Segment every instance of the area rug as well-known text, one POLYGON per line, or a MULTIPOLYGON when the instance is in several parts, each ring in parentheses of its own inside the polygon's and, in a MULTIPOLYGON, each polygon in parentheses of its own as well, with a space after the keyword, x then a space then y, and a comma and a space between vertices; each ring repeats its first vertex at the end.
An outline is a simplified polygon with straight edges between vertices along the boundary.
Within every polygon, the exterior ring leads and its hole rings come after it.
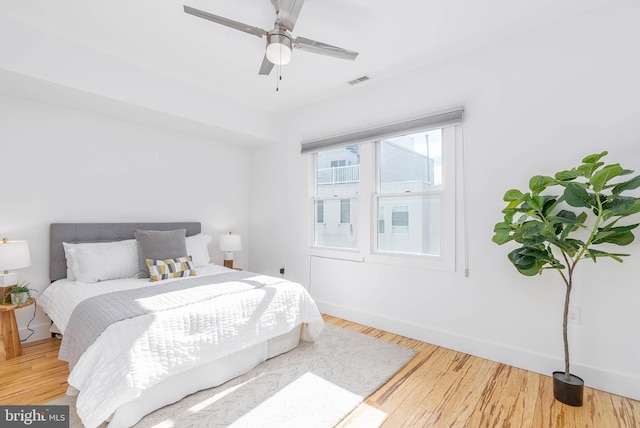
MULTIPOLYGON (((249 372, 220 386, 195 393, 174 404, 162 408, 146 416, 135 427, 175 428, 250 427, 307 427, 326 428, 333 427, 363 401, 369 395, 381 386, 417 354, 415 350, 362 334, 327 324, 318 340, 313 343, 303 342, 294 350, 266 361, 249 372)), ((83 427, 75 411, 75 401, 73 397, 65 397, 49 404, 70 405, 70 428, 83 427)))

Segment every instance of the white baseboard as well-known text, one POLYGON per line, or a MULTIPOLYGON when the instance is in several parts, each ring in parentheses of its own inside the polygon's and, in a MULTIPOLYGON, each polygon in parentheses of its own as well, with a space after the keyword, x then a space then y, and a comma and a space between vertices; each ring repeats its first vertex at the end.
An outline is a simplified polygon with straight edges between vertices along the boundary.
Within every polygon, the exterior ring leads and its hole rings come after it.
MULTIPOLYGON (((533 352, 529 350, 482 340, 420 325, 406 322, 352 309, 334 304, 316 300, 318 306, 322 313, 334 316, 400 335, 443 347, 527 370, 549 376, 555 371, 563 370, 564 364, 563 359, 547 355, 533 352)), ((637 400, 640 400, 640 378, 606 369, 585 365, 575 362, 572 366, 572 373, 584 379, 586 386, 637 400)))

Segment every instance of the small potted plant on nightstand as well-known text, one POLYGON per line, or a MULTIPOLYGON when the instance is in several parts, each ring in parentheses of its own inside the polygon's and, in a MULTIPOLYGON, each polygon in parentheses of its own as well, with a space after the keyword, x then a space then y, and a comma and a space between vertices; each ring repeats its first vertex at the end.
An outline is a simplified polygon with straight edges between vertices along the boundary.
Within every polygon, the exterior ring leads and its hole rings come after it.
POLYGON ((37 290, 29 288, 29 284, 24 282, 17 285, 6 292, 1 303, 6 304, 12 303, 11 304, 19 306, 25 304, 28 300, 32 298, 31 291, 37 291, 37 290))

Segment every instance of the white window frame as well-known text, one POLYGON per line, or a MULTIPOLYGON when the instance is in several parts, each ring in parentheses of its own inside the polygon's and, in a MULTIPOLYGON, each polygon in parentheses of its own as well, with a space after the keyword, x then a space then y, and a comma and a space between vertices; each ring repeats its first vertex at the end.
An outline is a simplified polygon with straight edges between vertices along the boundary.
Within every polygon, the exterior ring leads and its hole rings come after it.
MULTIPOLYGON (((456 155, 461 142, 461 122, 420 129, 414 129, 410 133, 422 132, 440 128, 443 130, 442 163, 443 167, 442 190, 438 192, 441 198, 440 222, 441 226, 441 250, 439 255, 416 254, 395 252, 386 252, 377 250, 378 213, 377 212, 378 196, 387 197, 386 193, 379 196, 377 186, 378 163, 377 158, 377 140, 353 142, 345 145, 360 145, 360 193, 355 197, 357 204, 358 243, 357 248, 323 247, 314 245, 315 220, 311 222, 309 237, 309 254, 322 257, 392 265, 411 268, 419 268, 431 270, 456 271, 456 221, 458 217, 456 210, 456 155), (362 203, 365 198, 369 198, 369 203, 362 203)), ((313 215, 306 217, 315 219, 315 207, 317 183, 317 172, 316 153, 309 158, 309 190, 311 197, 310 205, 313 215)), ((390 232, 389 225, 385 224, 386 232, 390 232)), ((303 149, 303 153, 311 151, 303 149)))

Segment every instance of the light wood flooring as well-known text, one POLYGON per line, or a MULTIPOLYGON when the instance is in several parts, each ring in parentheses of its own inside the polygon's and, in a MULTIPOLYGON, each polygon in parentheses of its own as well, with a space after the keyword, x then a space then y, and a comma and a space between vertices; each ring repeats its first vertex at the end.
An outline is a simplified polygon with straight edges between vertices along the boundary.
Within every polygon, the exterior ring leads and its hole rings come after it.
MULTIPOLYGON (((585 405, 577 408, 561 404, 553 399, 551 378, 393 334, 325 315, 326 322, 419 350, 419 354, 389 381, 368 398, 339 424, 339 428, 350 427, 515 427, 581 427, 605 428, 622 427, 640 427, 640 402, 585 387, 585 405)), ((0 404, 42 404, 64 395, 67 387, 68 365, 56 359, 60 342, 56 338, 23 345, 24 356, 0 363, 0 404)))

